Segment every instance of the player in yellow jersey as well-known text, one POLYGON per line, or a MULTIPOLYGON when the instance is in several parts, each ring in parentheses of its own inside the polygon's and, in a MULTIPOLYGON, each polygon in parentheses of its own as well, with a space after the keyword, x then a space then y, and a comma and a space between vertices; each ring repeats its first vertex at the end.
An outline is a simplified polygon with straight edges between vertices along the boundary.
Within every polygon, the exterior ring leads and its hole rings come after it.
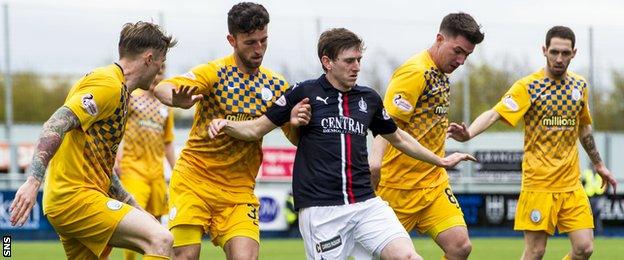
POLYGON ((578 139, 589 156, 596 171, 602 177, 603 185, 611 185, 615 194, 617 182, 602 161, 593 139, 588 100, 589 88, 587 81, 579 75, 567 70, 569 64, 576 54, 574 33, 569 27, 556 26, 547 31, 545 44, 542 48, 546 61, 545 67, 515 82, 497 105, 482 114, 467 128, 465 124, 452 123, 448 130, 449 136, 459 141, 466 141, 476 136, 500 119, 514 127, 520 119, 524 119, 524 154, 522 168, 522 183, 520 196, 516 209, 514 229, 524 231, 525 245, 522 259, 541 259, 544 254, 548 237, 554 234, 556 228, 562 233, 567 233, 573 248, 563 259, 588 259, 593 251, 593 218, 589 203, 580 181, 579 155, 577 145, 578 139))
MULTIPOLYGON (((139 205, 158 220, 168 212, 167 197, 167 185, 165 181, 163 159, 166 159, 171 168, 175 163, 175 157, 173 143, 174 135, 173 131, 174 125, 173 114, 171 109, 161 103, 153 96, 153 88, 163 79, 164 66, 157 75, 149 90, 145 91, 137 90, 130 95, 128 105, 128 116, 124 136, 117 153, 116 171, 124 188, 133 196, 139 205)), ((135 253, 127 249, 124 254, 126 260, 135 259, 135 253)))
POLYGON ((176 44, 170 36, 166 36, 157 25, 145 22, 125 24, 121 32, 118 48, 120 61, 111 65, 95 69, 79 80, 71 89, 63 106, 58 109, 44 125, 35 149, 32 163, 28 170, 29 178, 18 190, 10 208, 12 225, 23 225, 29 215, 49 164, 49 172, 44 190, 43 207, 44 213, 60 237, 68 259, 100 259, 112 246, 132 249, 145 254, 145 259, 169 259, 171 253, 172 235, 151 216, 143 211, 131 195, 126 192, 113 172, 113 168, 117 147, 122 138, 127 116, 127 101, 130 93, 138 88, 148 89, 166 58, 166 52, 176 44))
MULTIPOLYGON (((398 127, 407 132, 425 147, 441 157, 445 156, 445 140, 448 124, 449 94, 450 90, 448 75, 464 63, 474 49, 484 38, 477 23, 470 15, 463 13, 451 13, 443 18, 435 41, 431 47, 413 56, 395 70, 385 94, 384 103, 388 113, 395 121, 398 127)), ((373 184, 378 183, 376 193, 390 204, 400 221, 408 231, 415 230, 429 235, 443 250, 447 259, 466 259, 471 251, 471 245, 461 209, 451 190, 445 168, 414 159, 388 144, 383 138, 376 137, 374 143, 370 161, 373 184)))
POLYGON ((231 55, 197 66, 185 74, 165 80, 156 87, 155 96, 166 105, 188 108, 198 101, 193 125, 188 139, 175 166, 170 184, 170 204, 169 227, 174 236, 174 254, 177 259, 199 259, 202 235, 208 232, 214 244, 223 248, 228 259, 257 259, 259 250, 258 201, 254 194, 255 181, 262 159, 261 141, 242 141, 223 134, 212 141, 208 136, 208 126, 213 118, 225 118, 237 121, 253 119, 262 115, 289 87, 283 77, 261 65, 267 46, 269 15, 262 5, 246 2, 234 5, 228 13, 228 41, 235 51, 231 55))

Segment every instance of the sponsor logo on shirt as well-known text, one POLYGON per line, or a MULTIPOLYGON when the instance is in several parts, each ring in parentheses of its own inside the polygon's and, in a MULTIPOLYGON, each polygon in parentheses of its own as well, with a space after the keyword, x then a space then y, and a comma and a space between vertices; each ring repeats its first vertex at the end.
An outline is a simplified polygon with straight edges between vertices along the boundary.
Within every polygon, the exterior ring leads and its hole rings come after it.
POLYGON ((340 235, 330 239, 316 244, 316 249, 318 253, 326 252, 333 249, 340 247, 342 245, 342 241, 340 235))
POLYGON ((83 96, 81 102, 82 100, 82 106, 85 110, 86 112, 92 116, 93 116, 97 115, 99 111, 98 110, 97 105, 92 94, 88 93, 83 96))
POLYGON ((348 117, 327 117, 322 119, 321 120, 321 125, 323 129, 323 133, 332 133, 349 134, 353 134, 365 136, 366 132, 365 125, 352 118, 348 117))
POLYGON ((519 107, 519 106, 516 102, 511 95, 506 95, 503 99, 502 103, 509 109, 512 111, 518 111, 519 107))
POLYGON ((242 121, 253 120, 255 117, 249 114, 241 113, 234 113, 236 114, 231 114, 226 116, 226 119, 232 121, 242 121))
POLYGON ((435 109, 435 114, 447 114, 448 112, 449 107, 447 106, 436 106, 435 109))
POLYGON ((161 123, 160 125, 159 123, 149 119, 142 119, 144 120, 139 120, 138 123, 139 126, 142 127, 155 130, 158 131, 163 131, 163 127, 161 123))
POLYGON ((543 126, 575 126, 576 124, 576 119, 574 118, 569 118, 561 116, 552 116, 548 117, 542 118, 541 122, 543 126))
POLYGON ((403 111, 408 112, 412 111, 413 107, 409 102, 403 98, 401 94, 396 94, 393 98, 393 103, 398 109, 403 111))

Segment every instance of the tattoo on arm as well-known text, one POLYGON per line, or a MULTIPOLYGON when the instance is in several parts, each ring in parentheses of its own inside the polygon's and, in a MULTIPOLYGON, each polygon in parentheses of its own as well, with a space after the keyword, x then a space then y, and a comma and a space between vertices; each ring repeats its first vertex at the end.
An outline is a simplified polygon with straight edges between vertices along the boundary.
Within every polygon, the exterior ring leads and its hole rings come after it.
POLYGON ((111 174, 111 184, 109 190, 109 195, 115 199, 116 199, 122 202, 130 205, 133 206, 137 205, 137 203, 134 199, 123 187, 117 175, 115 174, 111 174))
POLYGON ((598 150, 595 144, 595 142, 592 134, 590 130, 589 132, 584 135, 581 136, 581 143, 591 160, 594 165, 598 165, 598 164, 602 163, 602 161, 598 150))
POLYGON ((43 181, 47 166, 54 155, 60 146, 64 137, 65 133, 73 129, 80 127, 80 123, 78 118, 71 110, 66 107, 61 107, 44 123, 43 128, 36 146, 31 164, 28 170, 28 174, 34 177, 41 182, 43 181))

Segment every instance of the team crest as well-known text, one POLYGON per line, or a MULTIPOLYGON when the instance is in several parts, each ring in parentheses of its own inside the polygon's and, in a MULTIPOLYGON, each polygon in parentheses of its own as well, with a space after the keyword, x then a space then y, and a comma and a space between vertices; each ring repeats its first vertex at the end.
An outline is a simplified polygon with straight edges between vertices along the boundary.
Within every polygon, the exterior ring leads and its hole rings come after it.
POLYGON ((358 101, 359 111, 360 111, 364 113, 367 113, 367 105, 365 101, 364 102, 363 98, 362 96, 359 102, 358 101))
POLYGON ((382 115, 384 120, 390 120, 390 117, 385 109, 386 108, 382 109, 382 115))
POLYGON ((265 101, 269 101, 273 98, 273 94, 271 90, 265 87, 263 87, 261 92, 262 96, 262 99, 265 101))
POLYGON ((110 210, 115 211, 120 210, 123 205, 120 201, 113 199, 112 199, 107 202, 107 206, 110 210))
POLYGON ((578 91, 578 89, 576 89, 576 88, 572 90, 572 99, 575 101, 579 101, 581 99, 582 95, 582 94, 579 89, 578 91))
POLYGON ((276 104, 283 107, 284 106, 288 103, 287 102, 284 95, 283 95, 275 101, 275 105, 276 104))
POLYGON ((532 222, 537 223, 541 220, 541 214, 539 210, 535 209, 531 211, 530 218, 532 222))

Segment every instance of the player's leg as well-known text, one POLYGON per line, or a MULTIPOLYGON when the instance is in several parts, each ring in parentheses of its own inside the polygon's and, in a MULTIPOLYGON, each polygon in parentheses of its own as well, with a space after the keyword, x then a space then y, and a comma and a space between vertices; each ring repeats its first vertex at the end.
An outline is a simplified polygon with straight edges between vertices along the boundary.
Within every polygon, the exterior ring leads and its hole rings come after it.
MULTIPOLYGON (((145 181, 134 178, 129 178, 123 174, 120 180, 125 189, 134 197, 137 202, 142 208, 147 210, 148 202, 150 197, 151 189, 149 184, 145 183, 145 181)), ((124 260, 133 260, 137 259, 136 252, 132 250, 124 250, 124 260)))
MULTIPOLYGON (((259 249, 259 225, 258 221, 259 213, 259 205, 256 198, 252 198, 257 202, 246 204, 236 204, 224 206, 218 212, 215 208, 212 227, 210 229, 210 234, 214 244, 223 248, 227 259, 235 260, 254 259, 258 259, 259 249)), ((237 197, 236 194, 231 197, 237 197)), ((239 197, 243 195, 238 194, 239 197)), ((249 197, 254 196, 250 194, 249 197)))
POLYGON ((359 203, 346 205, 325 207, 308 207, 299 210, 299 224, 300 232, 304 241, 306 259, 347 259, 348 255, 353 251, 355 244, 352 232, 355 223, 351 221, 356 213, 354 206, 359 203))
POLYGON ((171 231, 174 237, 173 251, 174 255, 174 259, 189 260, 194 260, 199 259, 201 247, 201 239, 204 232, 203 227, 198 225, 177 225, 173 227, 172 226, 171 231))
POLYGON ((356 204, 360 209, 354 220, 357 223, 354 229, 353 234, 355 240, 375 256, 379 256, 383 259, 422 259, 416 252, 408 234, 388 204, 380 198, 376 197, 356 204))
POLYGON ((524 233, 524 240, 525 244, 524 249, 522 256, 522 260, 535 260, 542 259, 544 255, 549 234, 543 231, 530 231, 526 230, 524 233))
POLYGON ((561 233, 568 233, 572 246, 572 250, 565 256, 571 259, 588 259, 593 252, 593 242, 594 238, 593 231, 593 218, 589 201, 586 194, 582 188, 580 188, 574 191, 561 193, 562 204, 559 213, 559 217, 558 228, 561 233))
POLYGON ((224 251, 226 254, 226 259, 233 260, 253 260, 258 259, 259 245, 258 241, 248 237, 238 236, 230 239, 224 246, 224 251))
POLYGON ((143 211, 134 208, 127 213, 118 225, 108 243, 115 247, 119 247, 131 249, 142 253, 146 256, 159 257, 166 259, 171 256, 172 250, 173 237, 171 233, 150 215, 143 211))
POLYGON ((542 259, 545 252, 548 237, 554 234, 555 228, 554 223, 557 223, 558 204, 560 204, 558 200, 560 196, 556 193, 543 192, 521 191, 516 208, 514 226, 514 230, 520 231, 524 231, 524 247, 522 259, 542 259))
POLYGON ((444 252, 445 259, 467 259, 472 249, 472 246, 468 235, 467 226, 464 220, 462 211, 458 201, 453 194, 449 183, 445 182, 432 189, 421 189, 417 191, 425 198, 424 209, 419 212, 419 217, 421 220, 417 226, 418 230, 428 234, 438 245, 444 252))
POLYGON ((580 260, 589 259, 593 252, 593 242, 594 238, 592 229, 581 229, 579 230, 571 231, 568 235, 572 244, 572 248, 571 252, 567 255, 569 259, 576 260, 580 260))

